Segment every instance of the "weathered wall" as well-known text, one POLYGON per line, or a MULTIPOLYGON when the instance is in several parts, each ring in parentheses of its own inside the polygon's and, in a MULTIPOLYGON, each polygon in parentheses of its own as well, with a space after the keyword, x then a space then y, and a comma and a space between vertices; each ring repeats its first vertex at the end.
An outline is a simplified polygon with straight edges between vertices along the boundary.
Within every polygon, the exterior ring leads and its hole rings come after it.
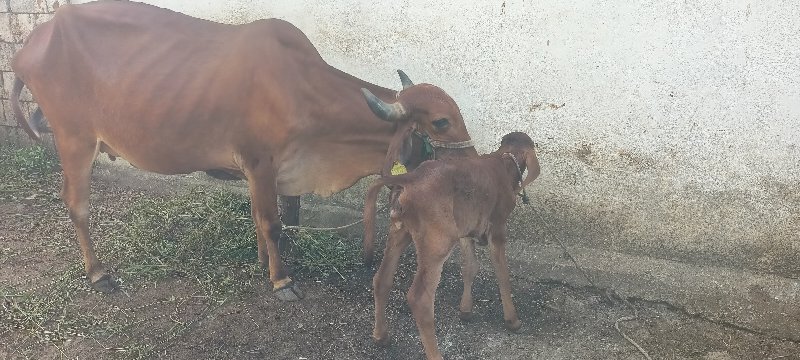
MULTIPOLYGON (((531 190, 538 213, 546 218, 550 229, 542 229, 531 209, 519 209, 515 222, 518 229, 546 238, 555 234, 575 245, 699 263, 712 263, 800 277, 800 126, 800 7, 796 2, 699 1, 691 2, 641 2, 624 5, 598 1, 552 3, 539 1, 441 1, 432 9, 424 1, 366 2, 348 0, 331 2, 234 0, 224 1, 149 0, 154 4, 220 22, 241 23, 265 17, 285 18, 304 30, 330 64, 383 86, 400 87, 393 69, 402 68, 416 81, 439 84, 457 100, 481 152, 492 150, 503 133, 518 129, 532 134, 540 145, 543 174, 531 190)), ((49 17, 53 1, 6 0, 2 24, 4 100, 10 87, 7 59, 31 26, 49 17)), ((14 123, 6 110, 3 124, 14 123)))

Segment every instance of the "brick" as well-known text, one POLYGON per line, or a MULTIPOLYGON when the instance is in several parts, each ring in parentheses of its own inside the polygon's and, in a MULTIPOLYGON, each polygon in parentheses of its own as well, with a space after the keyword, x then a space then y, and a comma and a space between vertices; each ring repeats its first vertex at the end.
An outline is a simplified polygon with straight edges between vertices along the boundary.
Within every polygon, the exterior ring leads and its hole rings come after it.
POLYGON ((5 72, 5 71, 0 74, 0 78, 2 78, 2 82, 3 86, 0 93, 0 98, 5 100, 10 98, 10 92, 13 87, 14 73, 12 72, 5 72))
POLYGON ((2 115, 0 118, 0 125, 14 126, 18 125, 15 119, 10 105, 10 101, 6 100, 2 100, 2 115))
POLYGON ((29 35, 35 27, 53 18, 53 14, 10 14, 10 28, 13 42, 22 43, 29 35))
POLYGON ((9 25, 10 19, 10 14, 6 13, 0 13, 0 41, 5 42, 13 42, 13 36, 9 25))
MULTIPOLYGON (((10 99, 10 95, 13 88, 14 79, 15 75, 13 72, 2 72, 2 82, 3 84, 2 91, 0 94, 0 98, 5 99, 10 99)), ((32 95, 26 86, 22 91, 20 95, 20 101, 33 101, 32 95)))
POLYGON ((10 0, 11 12, 16 13, 42 13, 51 12, 53 0, 10 0))
MULTIPOLYGON (((12 109, 11 104, 9 100, 2 100, 2 109, 3 115, 0 119, 0 124, 11 126, 17 126, 17 122, 12 109)), ((30 119, 33 113, 37 109, 38 103, 24 101, 19 104, 26 119, 30 119)))
POLYGON ((0 71, 11 71, 11 60, 13 56, 18 50, 22 48, 21 44, 8 43, 4 43, 0 42, 0 71))

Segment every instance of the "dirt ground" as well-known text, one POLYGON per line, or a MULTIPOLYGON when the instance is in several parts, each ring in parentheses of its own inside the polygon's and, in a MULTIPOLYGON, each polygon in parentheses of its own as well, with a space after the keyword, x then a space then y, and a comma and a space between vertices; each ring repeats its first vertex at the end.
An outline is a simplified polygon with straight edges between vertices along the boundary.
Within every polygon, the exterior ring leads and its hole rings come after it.
MULTIPOLYGON (((243 272, 237 278, 250 289, 222 301, 212 300, 185 274, 150 283, 129 283, 122 279, 122 290, 108 296, 90 291, 82 275, 79 252, 74 240, 74 231, 57 196, 58 187, 29 188, 0 201, 0 289, 3 293, 0 320, 12 321, 15 296, 9 289, 46 298, 59 296, 51 285, 66 276, 73 291, 69 309, 44 315, 39 330, 24 327, 0 332, 0 358, 145 358, 372 359, 423 359, 422 351, 415 325, 403 297, 413 275, 414 257, 411 250, 405 255, 389 305, 392 344, 382 349, 371 342, 372 315, 371 278, 375 268, 360 268, 345 277, 332 276, 321 278, 312 274, 296 275, 307 295, 303 301, 285 304, 273 297, 265 275, 252 276, 243 272), (97 326, 110 327, 123 317, 128 327, 108 335, 59 329, 60 338, 46 340, 47 326, 68 311, 96 314, 97 326)), ((617 331, 616 327, 640 344, 653 359, 800 359, 800 344, 710 322, 662 305, 633 299, 609 301, 602 292, 586 288, 575 288, 543 278, 535 281, 518 277, 512 279, 515 302, 524 325, 519 333, 509 333, 503 326, 502 312, 494 275, 483 254, 483 268, 475 287, 475 318, 467 324, 456 316, 461 287, 457 252, 446 266, 436 300, 437 336, 446 359, 643 359, 643 355, 617 331)), ((132 178, 130 173, 111 170, 93 179, 93 220, 119 218, 129 200, 149 196, 164 196, 173 191, 182 191, 179 184, 166 188, 149 178, 132 178)), ((92 228, 100 248, 106 229, 103 225, 92 228)))

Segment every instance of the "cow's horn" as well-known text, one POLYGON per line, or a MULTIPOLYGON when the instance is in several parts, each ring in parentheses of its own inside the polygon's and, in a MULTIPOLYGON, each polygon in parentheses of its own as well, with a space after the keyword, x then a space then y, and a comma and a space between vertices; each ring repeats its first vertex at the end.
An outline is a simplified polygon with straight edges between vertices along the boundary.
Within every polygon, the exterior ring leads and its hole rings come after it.
POLYGON ((405 113, 403 105, 399 102, 391 103, 387 103, 378 98, 365 88, 362 88, 361 90, 366 99, 367 103, 374 114, 383 120, 391 122, 394 122, 401 118, 405 113))
POLYGON ((397 71, 400 78, 403 89, 406 89, 414 85, 414 84, 410 79, 407 74, 406 74, 401 70, 398 69, 397 71))

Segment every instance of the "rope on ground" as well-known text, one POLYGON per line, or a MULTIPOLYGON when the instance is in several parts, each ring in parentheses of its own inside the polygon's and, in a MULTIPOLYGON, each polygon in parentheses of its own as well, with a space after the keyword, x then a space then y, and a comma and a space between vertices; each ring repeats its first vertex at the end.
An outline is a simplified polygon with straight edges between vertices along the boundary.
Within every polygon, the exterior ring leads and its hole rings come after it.
MULTIPOLYGON (((636 348, 645 359, 652 360, 648 353, 636 342, 628 336, 620 329, 619 324, 621 322, 639 319, 636 309, 626 300, 624 298, 623 300, 629 308, 633 310, 636 315, 633 316, 623 317, 617 320, 614 325, 617 331, 622 337, 636 348)), ((600 288, 596 286, 587 273, 578 263, 576 259, 572 256, 565 244, 556 236, 554 231, 549 231, 552 229, 548 228, 547 229, 553 239, 555 239, 563 251, 591 286, 596 289, 600 290, 600 288)), ((542 224, 547 224, 544 218, 538 210, 534 210, 542 224)), ((607 291, 603 292, 603 293, 608 300, 612 303, 614 303, 614 301, 607 291)))
MULTIPOLYGON (((358 224, 363 222, 363 218, 351 223, 346 225, 335 227, 317 227, 295 226, 283 226, 282 230, 295 230, 318 231, 334 231, 344 229, 358 224)), ((388 209, 388 204, 377 210, 378 214, 388 209)))
MULTIPOLYGON (((568 249, 562 241, 556 236, 554 231, 549 231, 551 229, 547 229, 553 239, 555 239, 563 251, 582 275, 593 288, 599 289, 594 283, 591 279, 586 271, 580 266, 576 260, 571 254, 568 249)), ((547 223, 544 218, 539 211, 534 208, 534 211, 543 225, 547 223)), ((609 300, 611 300, 609 296, 606 293, 606 297, 609 297, 609 300)))
POLYGON ((318 227, 292 226, 285 226, 281 229, 286 230, 296 230, 319 231, 332 231, 344 229, 355 225, 363 222, 363 218, 352 223, 345 225, 337 227, 324 227, 326 228, 318 227))
POLYGON ((649 355, 638 343, 628 336, 620 329, 619 324, 620 322, 636 320, 639 318, 636 316, 629 316, 627 317, 623 317, 617 320, 616 321, 614 326, 618 333, 626 340, 634 346, 635 346, 645 359, 652 360, 652 359, 649 355))

